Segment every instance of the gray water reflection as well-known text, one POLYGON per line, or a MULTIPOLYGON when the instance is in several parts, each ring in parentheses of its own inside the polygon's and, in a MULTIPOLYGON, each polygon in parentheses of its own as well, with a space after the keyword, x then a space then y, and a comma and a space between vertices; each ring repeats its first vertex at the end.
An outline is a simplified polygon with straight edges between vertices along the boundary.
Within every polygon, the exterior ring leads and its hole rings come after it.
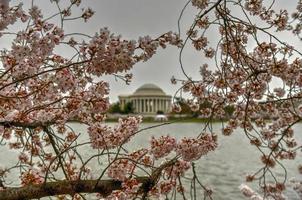
MULTIPOLYGON (((235 200, 244 199, 238 188, 239 185, 245 181, 245 175, 248 173, 252 173, 258 170, 261 165, 260 159, 260 154, 255 147, 251 146, 243 131, 239 129, 234 132, 232 136, 227 137, 220 134, 221 124, 215 123, 217 124, 213 124, 213 130, 219 135, 218 139, 219 147, 215 152, 211 152, 207 155, 201 158, 196 164, 196 168, 199 173, 199 177, 203 184, 207 185, 213 189, 214 193, 214 199, 235 200)), ((185 136, 189 137, 198 135, 203 127, 203 124, 195 123, 184 123, 180 124, 174 124, 156 128, 145 131, 144 134, 137 135, 129 146, 134 149, 143 147, 148 145, 149 137, 153 135, 156 136, 168 134, 177 138, 181 138, 185 136)), ((302 163, 301 154, 298 154, 297 159, 293 161, 282 162, 287 169, 288 177, 293 177, 302 178, 297 172, 297 165, 302 163)), ((302 129, 302 124, 299 124, 294 127, 299 144, 302 142, 302 135, 299 133, 302 129)), ((288 190, 287 195, 290 200, 297 200, 299 199, 295 192, 288 190)), ((283 175, 283 170, 277 169, 279 175, 283 175)), ((257 183, 251 185, 252 187, 257 188, 257 183)), ((150 124, 143 124, 144 127, 152 125, 150 124)))
MULTIPOLYGON (((218 135, 218 141, 219 145, 217 150, 208 154, 196 162, 196 169, 202 183, 214 190, 213 199, 218 200, 239 200, 244 199, 238 188, 239 185, 244 182, 246 174, 255 172, 262 166, 259 160, 260 154, 256 149, 256 148, 250 145, 242 130, 239 129, 234 132, 232 136, 225 137, 220 134, 221 124, 213 124, 213 129, 218 135)), ((179 123, 159 127, 146 130, 133 137, 131 141, 125 146, 130 150, 135 150, 149 146, 149 141, 151 136, 159 137, 161 135, 169 135, 174 136, 179 139, 183 137, 197 136, 201 131, 204 124, 198 123, 179 123)), ((297 171, 297 165, 302 163, 301 154, 298 154, 297 159, 293 161, 289 161, 283 162, 284 166, 288 169, 287 173, 289 178, 294 177, 301 179, 302 178, 297 171)), ((0 163, 2 166, 6 163, 13 164, 17 153, 16 151, 7 149, 4 147, 0 147, 0 163)), ((88 136, 86 132, 86 127, 76 124, 70 125, 78 132, 82 132, 81 142, 88 141, 88 136)), ((85 159, 92 155, 97 153, 96 151, 87 146, 79 148, 79 150, 85 159)), ((96 176, 102 169, 99 165, 97 160, 93 160, 89 165, 96 176)), ((302 124, 299 124, 294 127, 297 139, 301 146, 302 136, 300 133, 302 129, 302 124)), ((299 200, 298 196, 293 191, 289 189, 286 194, 290 200, 299 200)), ((147 123, 141 125, 141 128, 149 127, 156 124, 147 123)), ((278 173, 280 177, 283 177, 283 170, 277 169, 278 173)), ((252 188, 257 188, 257 184, 249 184, 252 188)), ((106 162, 106 160, 101 160, 100 162, 106 162)), ((188 185, 191 183, 183 181, 188 185)), ((15 177, 11 180, 16 179, 19 177, 15 177)))

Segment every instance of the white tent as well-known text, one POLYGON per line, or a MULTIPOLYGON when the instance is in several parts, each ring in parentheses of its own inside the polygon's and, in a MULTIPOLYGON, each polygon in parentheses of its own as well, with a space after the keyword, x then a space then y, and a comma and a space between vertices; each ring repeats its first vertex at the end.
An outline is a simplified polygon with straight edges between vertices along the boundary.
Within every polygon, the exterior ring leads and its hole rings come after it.
POLYGON ((154 120, 157 121, 168 121, 168 120, 167 116, 162 114, 159 114, 155 116, 154 120))

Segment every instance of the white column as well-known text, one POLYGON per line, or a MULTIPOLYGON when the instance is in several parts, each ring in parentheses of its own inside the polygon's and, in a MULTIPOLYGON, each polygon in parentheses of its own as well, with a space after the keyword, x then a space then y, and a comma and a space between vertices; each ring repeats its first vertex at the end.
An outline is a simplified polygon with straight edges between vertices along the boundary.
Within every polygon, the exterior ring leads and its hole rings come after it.
POLYGON ((146 101, 146 112, 149 112, 149 102, 147 98, 146 101))
POLYGON ((151 111, 151 100, 149 99, 147 99, 148 103, 147 106, 148 104, 148 113, 152 112, 151 111))
POLYGON ((166 98, 166 110, 168 113, 168 100, 166 98))
POLYGON ((153 97, 151 100, 152 104, 152 113, 156 112, 155 111, 155 105, 153 97))
POLYGON ((160 99, 158 99, 158 109, 162 111, 162 109, 160 103, 160 99))
POLYGON ((140 112, 143 112, 143 107, 142 109, 143 104, 143 100, 141 98, 140 100, 140 112))
POLYGON ((166 101, 167 108, 166 108, 168 113, 169 110, 169 105, 168 107, 169 103, 168 98, 166 101))
POLYGON ((133 100, 135 99, 131 100, 132 104, 132 106, 134 109, 135 112, 135 100, 133 100))
POLYGON ((166 111, 168 112, 169 111, 168 106, 168 99, 166 99, 166 111))
POLYGON ((153 99, 153 112, 156 113, 156 106, 155 108, 156 104, 155 99, 153 99))
POLYGON ((148 103, 147 106, 148 104, 148 113, 152 112, 151 111, 151 100, 149 99, 147 99, 148 103))
POLYGON ((164 109, 163 104, 163 100, 161 98, 161 108, 163 112, 165 112, 164 109))

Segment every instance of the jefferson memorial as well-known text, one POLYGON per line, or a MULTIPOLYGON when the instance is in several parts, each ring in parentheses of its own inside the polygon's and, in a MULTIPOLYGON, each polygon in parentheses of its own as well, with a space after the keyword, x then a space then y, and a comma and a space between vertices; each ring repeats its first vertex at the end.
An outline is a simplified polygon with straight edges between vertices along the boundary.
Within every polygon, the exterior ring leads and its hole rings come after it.
POLYGON ((125 105, 129 102, 131 102, 133 106, 134 110, 135 113, 150 114, 155 114, 158 112, 156 111, 161 111, 165 113, 167 113, 171 111, 171 95, 167 95, 161 88, 153 84, 144 84, 136 90, 133 94, 129 95, 122 95, 118 96, 121 109, 124 109, 125 105))

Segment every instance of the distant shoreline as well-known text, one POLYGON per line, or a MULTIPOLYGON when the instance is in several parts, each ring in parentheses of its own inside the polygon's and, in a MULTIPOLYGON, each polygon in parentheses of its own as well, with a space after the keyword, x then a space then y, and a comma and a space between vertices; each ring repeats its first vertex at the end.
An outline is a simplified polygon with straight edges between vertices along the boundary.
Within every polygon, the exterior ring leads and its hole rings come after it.
MULTIPOLYGON (((155 118, 149 117, 143 117, 143 122, 141 123, 165 123, 163 122, 172 123, 205 123, 209 121, 214 122, 225 122, 228 120, 226 119, 210 119, 212 120, 205 118, 170 118, 166 121, 157 121, 153 119, 155 118)), ((109 118, 104 121, 108 122, 118 122, 118 118, 109 118)))

